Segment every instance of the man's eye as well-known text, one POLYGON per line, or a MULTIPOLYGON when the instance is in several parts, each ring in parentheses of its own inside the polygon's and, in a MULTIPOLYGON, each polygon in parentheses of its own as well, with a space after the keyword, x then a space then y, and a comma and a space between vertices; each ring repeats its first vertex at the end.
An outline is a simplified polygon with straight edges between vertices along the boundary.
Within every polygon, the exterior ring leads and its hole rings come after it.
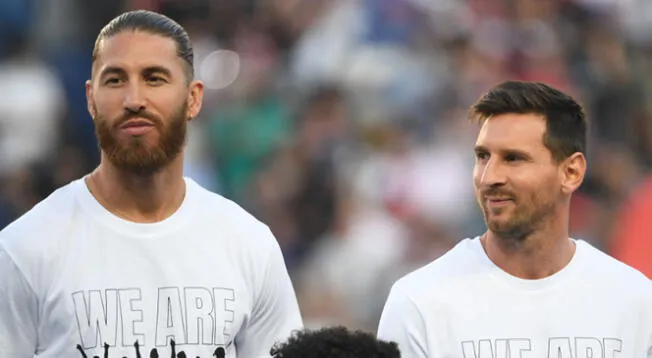
POLYGON ((105 80, 105 84, 108 85, 113 85, 121 83, 119 78, 109 78, 105 80))
POLYGON ((476 153, 476 159, 481 160, 485 160, 489 158, 489 154, 484 152, 480 152, 476 153))
POLYGON ((517 155, 508 155, 505 157, 505 161, 510 162, 519 161, 523 159, 523 158, 517 155))
POLYGON ((166 82, 164 78, 157 76, 151 76, 153 77, 149 77, 147 80, 148 83, 156 85, 160 85, 166 82))

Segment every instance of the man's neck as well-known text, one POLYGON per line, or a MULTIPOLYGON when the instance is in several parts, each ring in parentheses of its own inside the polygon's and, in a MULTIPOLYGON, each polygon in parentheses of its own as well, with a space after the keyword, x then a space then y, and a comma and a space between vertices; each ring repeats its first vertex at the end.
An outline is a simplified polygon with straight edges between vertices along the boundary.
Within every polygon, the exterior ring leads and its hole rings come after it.
POLYGON ((99 203, 112 213, 122 218, 133 222, 144 223, 149 223, 161 221, 172 215, 181 205, 184 199, 186 190, 182 172, 182 160, 181 156, 168 166, 153 174, 145 176, 126 172, 117 168, 105 159, 86 179, 86 184, 93 195, 99 203))
POLYGON ((482 245, 490 260, 507 273, 523 279, 541 279, 552 275, 562 270, 571 260, 575 253, 576 245, 568 236, 568 232, 537 232, 518 242, 513 241, 499 237, 488 230, 481 238, 482 245))

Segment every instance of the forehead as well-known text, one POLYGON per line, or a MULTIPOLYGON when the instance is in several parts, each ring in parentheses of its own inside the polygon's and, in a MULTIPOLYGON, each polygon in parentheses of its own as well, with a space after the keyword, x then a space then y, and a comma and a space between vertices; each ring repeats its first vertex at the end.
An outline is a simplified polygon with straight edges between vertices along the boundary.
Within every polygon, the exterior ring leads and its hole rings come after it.
POLYGON ((543 142, 543 137, 546 131, 546 121, 543 116, 535 114, 502 114, 491 117, 484 121, 477 138, 476 145, 482 146, 492 150, 515 149, 530 150, 545 149, 543 142))
POLYGON ((181 67, 181 60, 177 54, 176 44, 173 39, 166 37, 141 31, 133 31, 127 30, 110 37, 103 39, 98 46, 97 61, 94 67, 99 70, 104 67, 113 66, 124 67, 126 70, 142 68, 154 65, 164 66, 173 69, 177 66, 181 67))

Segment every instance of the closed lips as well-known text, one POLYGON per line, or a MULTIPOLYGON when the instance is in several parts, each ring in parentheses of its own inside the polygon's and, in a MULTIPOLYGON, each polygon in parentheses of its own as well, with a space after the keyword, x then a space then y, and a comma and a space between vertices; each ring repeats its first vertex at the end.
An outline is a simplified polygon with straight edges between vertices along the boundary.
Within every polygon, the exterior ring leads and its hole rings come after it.
POLYGON ((154 125, 151 121, 143 119, 130 119, 122 124, 120 127, 121 128, 137 127, 144 126, 152 126, 154 125))

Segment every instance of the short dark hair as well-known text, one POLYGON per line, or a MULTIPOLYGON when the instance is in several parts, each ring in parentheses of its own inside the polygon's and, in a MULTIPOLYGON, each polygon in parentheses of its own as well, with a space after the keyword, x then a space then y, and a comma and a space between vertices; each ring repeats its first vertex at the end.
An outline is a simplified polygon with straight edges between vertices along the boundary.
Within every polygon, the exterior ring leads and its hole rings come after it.
POLYGON ((326 327, 317 330, 303 330, 295 332, 285 343, 277 344, 271 349, 270 353, 273 358, 395 358, 400 358, 400 352, 396 343, 383 341, 368 333, 360 330, 352 331, 342 326, 326 327))
POLYGON ((188 80, 194 78, 194 54, 191 42, 188 34, 182 26, 173 20, 166 16, 152 11, 144 10, 136 10, 123 13, 112 20, 101 30, 96 40, 92 54, 92 58, 93 64, 96 60, 98 55, 99 47, 102 41, 124 31, 141 31, 165 37, 172 39, 176 43, 177 55, 186 62, 187 68, 188 80))
POLYGON ((546 132, 543 139, 543 143, 550 151, 554 160, 560 162, 577 152, 586 155, 587 122, 583 108, 569 95, 544 83, 519 81, 506 81, 494 87, 477 101, 471 108, 471 117, 477 120, 481 123, 493 116, 507 113, 530 114, 538 114, 544 116, 546 120, 546 132))

